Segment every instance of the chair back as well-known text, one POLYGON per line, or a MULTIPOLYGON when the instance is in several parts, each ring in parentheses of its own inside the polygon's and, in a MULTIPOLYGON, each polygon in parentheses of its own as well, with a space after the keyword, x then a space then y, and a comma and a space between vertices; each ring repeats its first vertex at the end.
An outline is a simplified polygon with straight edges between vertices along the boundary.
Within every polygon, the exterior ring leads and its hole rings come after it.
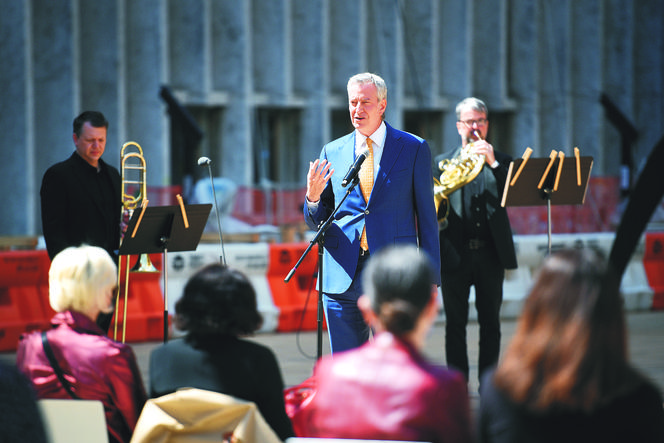
POLYGON ((50 443, 87 443, 91 442, 108 443, 108 434, 102 401, 96 400, 50 399, 41 399, 37 401, 42 416, 45 430, 50 443))

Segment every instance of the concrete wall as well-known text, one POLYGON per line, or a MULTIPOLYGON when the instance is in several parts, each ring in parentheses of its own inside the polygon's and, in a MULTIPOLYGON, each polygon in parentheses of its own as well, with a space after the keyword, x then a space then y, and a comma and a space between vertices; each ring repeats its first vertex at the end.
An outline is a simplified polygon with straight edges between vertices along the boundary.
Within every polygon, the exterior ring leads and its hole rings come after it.
POLYGON ((455 102, 470 94, 486 100, 491 112, 491 141, 500 149, 518 157, 530 146, 536 156, 547 156, 552 148, 570 153, 575 145, 595 159, 593 175, 619 175, 621 168, 620 133, 609 122, 598 98, 604 92, 630 120, 638 133, 633 154, 635 171, 662 134, 664 106, 664 3, 645 0, 193 0, 0 0, 0 60, 0 135, 0 182, 5 191, 0 217, 0 236, 40 235, 39 186, 45 168, 71 154, 71 120, 85 108, 101 109, 111 122, 105 159, 118 167, 121 144, 136 140, 143 148, 148 162, 148 186, 182 185, 171 181, 175 171, 194 170, 192 179, 205 177, 203 169, 174 162, 172 142, 166 104, 159 99, 160 86, 168 86, 204 129, 205 137, 193 156, 206 155, 213 159, 214 173, 242 185, 304 186, 307 162, 316 157, 323 144, 347 129, 345 82, 354 73, 367 70, 382 74, 389 86, 387 121, 429 139, 435 154, 454 147, 458 143, 453 114, 455 102))

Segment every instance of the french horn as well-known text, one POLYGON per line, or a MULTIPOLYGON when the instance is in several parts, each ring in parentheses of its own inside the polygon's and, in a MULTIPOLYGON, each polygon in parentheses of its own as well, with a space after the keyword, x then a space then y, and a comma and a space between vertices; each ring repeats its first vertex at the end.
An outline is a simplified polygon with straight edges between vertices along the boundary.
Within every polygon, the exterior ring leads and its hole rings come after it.
MULTIPOLYGON (((476 154, 472 153, 472 148, 474 143, 469 143, 464 147, 462 147, 459 153, 456 157, 449 159, 444 159, 439 162, 438 167, 441 173, 439 178, 433 177, 434 187, 433 189, 435 206, 439 224, 444 224, 449 216, 449 195, 469 183, 477 177, 485 163, 485 156, 481 154, 476 154)), ((475 130, 474 133, 480 141, 481 139, 479 133, 475 130)))

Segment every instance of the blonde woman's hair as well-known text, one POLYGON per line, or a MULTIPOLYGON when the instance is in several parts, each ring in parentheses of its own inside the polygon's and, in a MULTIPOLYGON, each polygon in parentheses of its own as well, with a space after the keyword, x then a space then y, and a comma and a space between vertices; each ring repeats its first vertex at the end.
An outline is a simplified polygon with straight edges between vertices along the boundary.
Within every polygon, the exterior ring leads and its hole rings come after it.
POLYGON ((49 299, 51 307, 57 312, 72 310, 80 312, 89 312, 93 307, 104 313, 111 313, 113 308, 107 305, 106 290, 117 282, 117 267, 113 260, 105 250, 95 246, 84 245, 77 247, 69 247, 57 254, 52 261, 49 272, 49 299))

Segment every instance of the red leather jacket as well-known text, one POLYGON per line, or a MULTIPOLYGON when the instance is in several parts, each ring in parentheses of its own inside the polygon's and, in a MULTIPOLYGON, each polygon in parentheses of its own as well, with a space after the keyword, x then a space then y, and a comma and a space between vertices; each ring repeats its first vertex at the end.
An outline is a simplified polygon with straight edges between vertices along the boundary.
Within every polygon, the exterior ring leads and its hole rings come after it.
MULTIPOLYGON (((66 311, 55 315, 51 321, 54 328, 48 331, 48 339, 57 360, 73 390, 81 399, 101 400, 104 406, 110 442, 129 442, 137 421, 147 397, 135 357, 132 349, 128 345, 117 342, 104 335, 102 330, 89 317, 74 311, 66 311)), ((17 366, 32 382, 38 398, 54 398, 67 399, 71 398, 59 381, 44 352, 41 340, 41 331, 22 335, 17 352, 17 366)))
POLYGON ((376 337, 374 341, 355 349, 322 359, 314 370, 317 391, 311 402, 304 410, 303 422, 310 424, 305 436, 334 438, 379 439, 457 443, 471 442, 471 427, 469 401, 465 379, 461 373, 427 363, 415 348, 389 333, 383 332, 376 337))

